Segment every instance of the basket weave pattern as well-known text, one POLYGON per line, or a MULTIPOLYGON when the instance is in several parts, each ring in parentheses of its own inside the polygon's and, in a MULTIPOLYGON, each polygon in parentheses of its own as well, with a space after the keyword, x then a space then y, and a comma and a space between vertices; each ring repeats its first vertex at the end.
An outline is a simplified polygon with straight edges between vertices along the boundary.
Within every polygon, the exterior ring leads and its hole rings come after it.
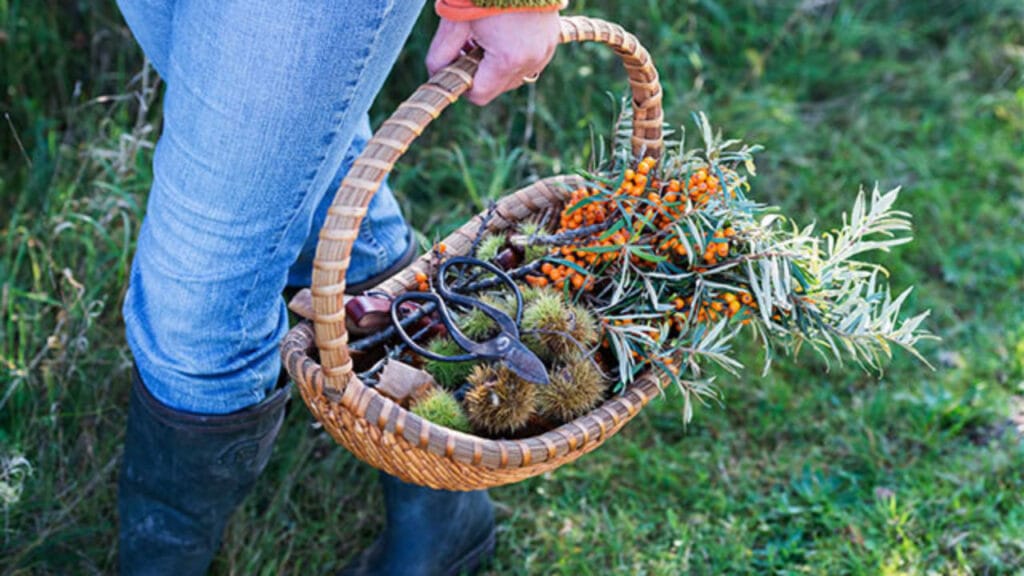
MULTIPOLYGON (((436 426, 411 413, 364 385, 353 372, 345 323, 344 290, 351 248, 371 198, 401 155, 428 124, 470 87, 480 54, 468 54, 441 71, 409 97, 379 129, 343 181, 322 228, 314 267, 312 292, 314 327, 304 321, 290 331, 281 345, 285 366, 315 417, 337 441, 367 463, 403 480, 437 489, 474 490, 516 482, 559 467, 601 446, 660 391, 658 378, 647 371, 621 392, 584 416, 538 436, 520 440, 490 440, 436 426), (319 349, 320 365, 310 356, 319 349)), ((633 124, 632 145, 634 154, 658 157, 662 149, 662 123, 661 88, 650 56, 635 37, 616 25, 580 16, 562 19, 562 43, 596 41, 610 46, 622 60, 628 75, 633 97, 633 124)), ((504 230, 537 213, 558 208, 582 180, 571 176, 544 179, 500 200, 486 224, 490 231, 504 230)), ((425 255, 376 289, 394 295, 416 288, 416 273, 431 273, 432 259, 425 255)), ((444 240, 450 254, 466 254, 485 219, 479 214, 444 240)))

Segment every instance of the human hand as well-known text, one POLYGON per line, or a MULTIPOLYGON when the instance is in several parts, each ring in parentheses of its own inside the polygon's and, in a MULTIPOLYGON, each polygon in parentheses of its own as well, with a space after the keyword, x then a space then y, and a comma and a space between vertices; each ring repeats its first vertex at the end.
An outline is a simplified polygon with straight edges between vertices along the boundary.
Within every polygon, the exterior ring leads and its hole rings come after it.
POLYGON ((526 78, 532 78, 541 72, 551 59, 559 42, 560 28, 558 13, 554 11, 541 12, 515 12, 486 17, 476 20, 461 22, 452 21, 442 18, 431 44, 426 59, 426 65, 431 75, 452 62, 460 55, 460 51, 469 40, 484 49, 484 55, 474 79, 472 88, 466 93, 466 98, 475 105, 484 106, 504 92, 515 89, 524 83, 526 78))

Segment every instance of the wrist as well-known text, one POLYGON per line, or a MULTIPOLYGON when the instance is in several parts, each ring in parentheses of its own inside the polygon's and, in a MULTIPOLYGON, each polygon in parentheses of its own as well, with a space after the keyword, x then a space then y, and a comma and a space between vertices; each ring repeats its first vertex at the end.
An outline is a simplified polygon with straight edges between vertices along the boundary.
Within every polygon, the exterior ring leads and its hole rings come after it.
POLYGON ((453 21, 470 21, 506 13, 521 12, 554 12, 562 9, 568 4, 568 0, 435 0, 435 11, 442 18, 453 21))

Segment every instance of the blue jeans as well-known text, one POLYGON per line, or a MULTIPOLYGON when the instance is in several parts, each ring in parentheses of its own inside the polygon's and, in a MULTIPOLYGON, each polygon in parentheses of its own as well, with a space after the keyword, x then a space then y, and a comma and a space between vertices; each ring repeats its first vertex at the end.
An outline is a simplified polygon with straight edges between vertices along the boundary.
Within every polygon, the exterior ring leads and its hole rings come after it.
MULTIPOLYGON (((154 397, 173 409, 203 414, 226 414, 260 402, 276 384, 280 370, 278 344, 287 329, 287 310, 280 294, 287 284, 308 284, 317 231, 338 183, 370 135, 367 113, 418 16, 424 0, 118 0, 125 19, 166 84, 163 131, 154 156, 154 177, 123 309, 128 342, 143 380, 154 397)), ((406 252, 411 238, 396 201, 385 184, 373 199, 352 255, 347 281, 357 283, 386 268, 406 252)))

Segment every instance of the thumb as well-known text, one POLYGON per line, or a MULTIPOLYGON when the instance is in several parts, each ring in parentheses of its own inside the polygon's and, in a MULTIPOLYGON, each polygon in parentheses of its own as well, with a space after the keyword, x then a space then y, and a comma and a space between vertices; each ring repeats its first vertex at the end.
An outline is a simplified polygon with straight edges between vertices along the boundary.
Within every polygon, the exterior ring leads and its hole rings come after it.
POLYGON ((466 22, 454 22, 442 18, 431 42, 426 58, 425 63, 429 74, 432 75, 445 66, 453 62, 460 54, 462 48, 470 38, 470 25, 466 22))

